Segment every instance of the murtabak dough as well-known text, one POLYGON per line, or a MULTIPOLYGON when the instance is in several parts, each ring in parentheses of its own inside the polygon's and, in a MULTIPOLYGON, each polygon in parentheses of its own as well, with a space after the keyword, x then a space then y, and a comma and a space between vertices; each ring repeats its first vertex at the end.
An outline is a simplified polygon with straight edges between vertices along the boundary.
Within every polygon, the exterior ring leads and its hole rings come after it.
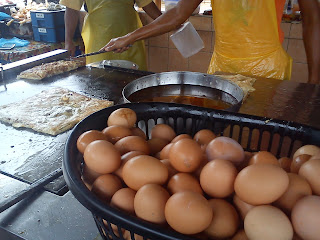
POLYGON ((67 60, 69 61, 63 60, 59 60, 61 61, 56 61, 39 65, 21 72, 17 77, 17 79, 22 79, 41 80, 45 78, 74 70, 86 64, 82 61, 78 60, 71 61, 73 60, 67 60))
POLYGON ((53 88, 43 91, 38 94, 18 102, 0 106, 0 121, 12 124, 13 127, 19 128, 23 127, 32 129, 38 132, 54 135, 61 133, 71 128, 87 116, 99 110, 113 105, 112 101, 91 98, 63 88, 53 88))

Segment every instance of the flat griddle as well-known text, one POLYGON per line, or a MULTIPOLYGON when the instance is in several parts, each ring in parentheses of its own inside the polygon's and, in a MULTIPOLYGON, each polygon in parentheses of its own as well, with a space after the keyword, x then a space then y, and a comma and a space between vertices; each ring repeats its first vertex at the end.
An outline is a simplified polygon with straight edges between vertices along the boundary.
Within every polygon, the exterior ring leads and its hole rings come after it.
MULTIPOLYGON (((109 66, 104 66, 104 68, 86 67, 38 81, 31 81, 17 80, 16 76, 19 72, 36 64, 29 58, 15 63, 4 65, 7 90, 6 92, 3 85, 0 81, 0 105, 18 101, 36 94, 51 87, 63 87, 87 96, 114 101, 115 105, 124 102, 121 96, 122 89, 130 82, 141 77, 152 74, 152 72, 148 72, 109 66)), ((16 129, 9 125, 0 122, 0 173, 5 173, 9 176, 31 184, 61 167, 64 147, 71 130, 60 134, 55 137, 35 132, 29 129, 16 129)), ((320 104, 320 86, 289 81, 281 81, 272 79, 258 78, 254 85, 256 89, 245 101, 238 112, 242 113, 285 120, 320 128, 320 114, 319 110, 320 104)), ((45 186, 47 190, 62 196, 67 190, 62 176, 45 186)), ((49 53, 45 57, 36 61, 46 62, 65 57, 62 53, 60 58, 49 53)), ((2 182, 0 177, 0 187, 2 182)))
MULTIPOLYGON (((24 128, 15 128, 8 124, 0 122, 0 134, 1 138, 0 145, 0 169, 1 173, 24 182, 31 184, 45 177, 62 166, 62 162, 63 152, 66 140, 69 135, 71 130, 55 136, 38 133, 30 129, 24 128)), ((73 71, 44 79, 40 81, 17 80, 14 74, 7 75, 6 81, 7 91, 5 91, 3 85, 0 84, 0 104, 2 105, 18 101, 34 95, 44 90, 54 87, 62 87, 90 97, 114 101, 115 104, 122 102, 121 91, 125 85, 135 79, 152 73, 142 71, 106 66, 104 69, 91 67, 83 67, 73 71)), ((62 175, 45 186, 45 189, 55 194, 62 195, 68 191, 62 175)))

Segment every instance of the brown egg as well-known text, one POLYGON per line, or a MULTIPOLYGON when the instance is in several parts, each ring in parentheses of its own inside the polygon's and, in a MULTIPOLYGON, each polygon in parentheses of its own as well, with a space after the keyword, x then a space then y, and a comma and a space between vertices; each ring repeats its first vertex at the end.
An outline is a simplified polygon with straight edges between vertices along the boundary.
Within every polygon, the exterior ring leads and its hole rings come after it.
POLYGON ((302 239, 309 240, 318 240, 320 235, 320 200, 320 196, 310 195, 312 196, 306 196, 300 199, 295 205, 292 210, 291 219, 295 231, 302 239))
POLYGON ((255 164, 248 166, 240 171, 237 176, 234 183, 234 189, 239 198, 243 201, 250 204, 255 205, 268 204, 273 202, 279 198, 286 190, 289 184, 289 178, 287 173, 281 168, 277 166, 269 164, 255 164))
POLYGON ((237 209, 240 214, 240 215, 242 219, 243 221, 246 215, 251 209, 255 207, 255 205, 252 205, 247 203, 243 201, 235 194, 234 193, 233 199, 233 203, 234 205, 237 209))
POLYGON ((161 150, 159 155, 160 159, 169 159, 169 152, 171 148, 174 144, 175 143, 170 143, 168 144, 161 150))
POLYGON ((292 159, 287 157, 281 157, 283 158, 279 158, 278 160, 281 167, 283 169, 287 172, 291 172, 290 168, 291 168, 292 159))
POLYGON ((193 172, 199 167, 202 160, 203 154, 199 144, 195 141, 191 139, 181 139, 181 140, 175 143, 174 144, 170 149, 169 156, 169 160, 172 166, 176 169, 181 172, 193 172))
POLYGON ((267 151, 259 151, 259 152, 254 154, 250 160, 248 165, 257 164, 272 164, 277 166, 281 166, 280 165, 277 158, 271 153, 267 151))
POLYGON ((95 130, 90 130, 81 134, 77 140, 77 148, 79 151, 79 152, 83 154, 85 149, 89 143, 90 143, 96 140, 108 140, 108 139, 101 131, 95 130))
POLYGON ((187 138, 188 139, 192 139, 192 137, 188 134, 179 134, 181 135, 177 135, 171 142, 172 143, 178 142, 179 140, 187 138))
POLYGON ((200 183, 203 190, 206 193, 211 197, 222 198, 229 196, 234 190, 234 182, 237 175, 237 171, 235 166, 231 162, 227 160, 216 159, 207 163, 203 168, 200 174, 200 183))
POLYGON ((132 128, 131 129, 132 135, 137 136, 139 136, 146 140, 147 140, 147 137, 143 130, 142 130, 138 127, 134 127, 132 128))
POLYGON ((273 206, 269 205, 260 205, 262 206, 257 206, 250 210, 247 214, 244 221, 244 228, 246 234, 250 240, 273 240, 288 239, 288 240, 293 238, 293 228, 290 221, 286 215, 279 209, 273 206))
POLYGON ((107 140, 114 144, 119 140, 124 137, 133 135, 130 129, 126 127, 122 126, 113 125, 113 126, 106 127, 106 128, 102 130, 102 133, 107 136, 107 140))
POLYGON ((139 189, 136 194, 134 200, 134 206, 135 212, 138 217, 153 223, 162 224, 166 222, 164 211, 166 203, 170 196, 166 189, 157 184, 146 184, 139 189))
POLYGON ((89 185, 92 185, 95 180, 97 180, 95 179, 101 175, 101 174, 98 173, 89 168, 86 164, 83 164, 82 178, 84 182, 85 182, 89 185))
POLYGON ((193 138, 198 144, 206 146, 208 145, 210 141, 216 138, 216 136, 211 130, 207 129, 202 129, 195 134, 193 138))
POLYGON ((311 158, 311 155, 304 154, 300 154, 302 155, 299 155, 292 160, 290 167, 290 172, 294 173, 298 173, 301 166, 311 158))
POLYGON ((150 152, 149 146, 146 140, 138 136, 128 136, 126 137, 125 137, 116 142, 115 146, 118 150, 120 153, 122 155, 128 152, 133 151, 140 151, 146 153, 144 154, 149 154, 150 152))
POLYGON ((167 140, 159 138, 151 138, 153 139, 149 139, 147 142, 149 146, 150 151, 150 155, 154 155, 162 150, 169 142, 167 140))
POLYGON ((125 163, 130 159, 136 156, 143 155, 145 155, 145 153, 140 151, 131 151, 126 153, 121 156, 121 163, 120 167, 113 173, 122 179, 123 178, 122 175, 122 170, 125 163))
POLYGON ((116 176, 111 174, 105 174, 100 176, 94 181, 94 182, 92 186, 92 192, 101 199, 105 201, 109 201, 112 197, 115 192, 122 188, 122 184, 120 179, 116 176))
POLYGON ((130 188, 122 188, 115 192, 111 199, 110 205, 117 208, 122 210, 125 211, 130 214, 134 214, 135 213, 134 208, 134 198, 136 193, 137 192, 130 188))
POLYGON ((170 142, 176 137, 176 134, 173 128, 170 126, 166 124, 156 124, 151 130, 151 138, 161 138, 166 140, 170 142))
POLYGON ((244 230, 242 229, 240 230, 233 236, 231 240, 249 240, 244 230))
POLYGON ((213 214, 212 210, 208 201, 205 197, 198 193, 188 191, 184 192, 179 192, 172 195, 168 200, 165 207, 165 217, 169 225, 175 230, 181 233, 186 234, 196 234, 201 232, 207 228, 210 224, 212 220, 213 214))
POLYGON ((207 156, 209 161, 216 159, 221 159, 230 161, 236 165, 238 165, 244 160, 245 156, 244 151, 241 145, 233 139, 231 138, 221 136, 216 138, 209 142, 206 149, 207 156))
POLYGON ((301 166, 299 171, 299 175, 303 177, 307 180, 310 185, 313 192, 315 194, 320 196, 320 159, 314 159, 306 162, 301 166))
POLYGON ((303 146, 296 150, 296 151, 293 156, 293 159, 300 155, 305 154, 313 156, 314 155, 319 154, 320 150, 320 148, 314 145, 305 145, 303 146))
POLYGON ((161 159, 163 160, 159 160, 167 167, 168 171, 168 180, 174 175, 179 172, 171 165, 169 160, 167 159, 161 159))
POLYGON ((124 182, 131 188, 134 190, 137 190, 144 185, 149 183, 153 183, 161 185, 167 182, 168 176, 168 170, 166 166, 161 162, 157 159, 151 156, 145 155, 141 155, 130 159, 131 160, 127 161, 123 167, 122 174, 124 182))
POLYGON ((307 195, 311 195, 312 193, 311 187, 305 178, 294 173, 288 173, 289 179, 289 185, 287 189, 283 195, 276 201, 275 201, 274 205, 278 207, 284 211, 285 213, 290 214, 293 207, 298 200, 307 195))
POLYGON ((116 125, 123 126, 128 128, 132 128, 135 126, 137 119, 136 113, 131 109, 127 108, 119 108, 111 113, 108 118, 107 123, 108 126, 116 125))
POLYGON ((102 174, 111 173, 118 169, 120 167, 121 161, 121 156, 119 152, 112 143, 109 142, 104 140, 98 140, 91 142, 86 148, 84 154, 84 159, 85 163, 89 168, 98 173, 102 174))
POLYGON ((188 173, 178 173, 173 176, 170 179, 167 185, 167 188, 170 193, 173 194, 177 192, 186 191, 190 191, 197 192, 201 194, 203 194, 203 192, 200 185, 199 180, 197 179, 192 175, 188 173))
POLYGON ((239 224, 239 218, 237 212, 233 206, 225 200, 223 199, 211 199, 208 201, 212 209, 213 213, 213 217, 211 222, 209 226, 205 229, 205 233, 210 237, 216 239, 222 239, 227 238, 233 236, 236 232, 238 228, 239 224))

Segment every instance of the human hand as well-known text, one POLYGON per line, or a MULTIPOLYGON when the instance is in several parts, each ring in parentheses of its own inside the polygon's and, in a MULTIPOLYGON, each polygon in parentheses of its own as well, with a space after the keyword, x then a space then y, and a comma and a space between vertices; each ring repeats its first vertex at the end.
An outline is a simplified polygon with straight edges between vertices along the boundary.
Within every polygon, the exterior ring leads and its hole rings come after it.
POLYGON ((132 45, 128 43, 128 42, 125 37, 117 37, 119 38, 114 38, 109 41, 106 45, 99 50, 100 51, 104 51, 108 52, 112 51, 116 53, 121 53, 128 50, 132 45))
POLYGON ((76 56, 75 55, 76 48, 75 45, 72 41, 70 42, 65 42, 65 49, 68 50, 70 56, 72 57, 76 56))

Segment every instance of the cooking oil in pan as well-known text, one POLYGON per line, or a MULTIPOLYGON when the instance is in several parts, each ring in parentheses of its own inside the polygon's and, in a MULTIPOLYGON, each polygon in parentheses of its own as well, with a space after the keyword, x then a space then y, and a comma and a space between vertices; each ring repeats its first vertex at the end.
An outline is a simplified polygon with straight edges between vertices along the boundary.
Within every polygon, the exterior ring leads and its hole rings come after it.
POLYGON ((231 95, 223 91, 216 89, 208 87, 189 85, 165 85, 159 86, 146 88, 138 91, 129 96, 128 99, 131 102, 158 102, 177 103, 190 105, 203 107, 217 109, 227 109, 236 104, 237 104, 237 100, 231 95))

